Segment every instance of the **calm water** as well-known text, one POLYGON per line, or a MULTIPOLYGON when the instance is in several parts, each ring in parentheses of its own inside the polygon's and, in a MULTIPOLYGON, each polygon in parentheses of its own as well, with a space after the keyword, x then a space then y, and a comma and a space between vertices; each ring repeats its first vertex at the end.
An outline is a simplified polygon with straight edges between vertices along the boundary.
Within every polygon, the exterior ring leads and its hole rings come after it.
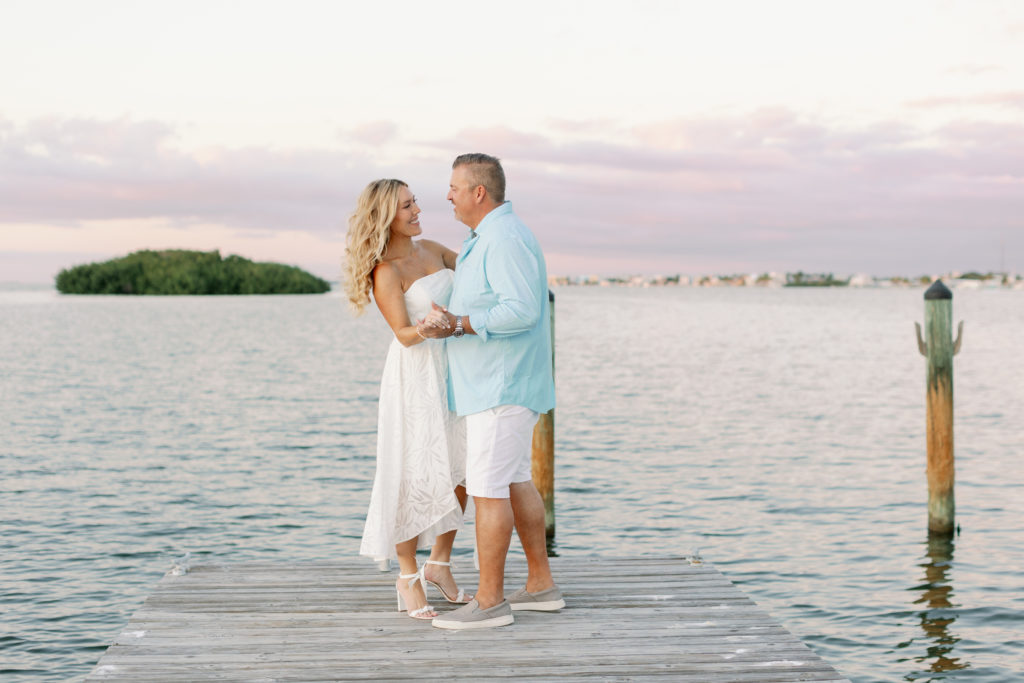
MULTIPOLYGON (((922 290, 560 289, 557 294, 557 548, 559 555, 678 555, 698 551, 829 662, 854 681, 1024 681, 1024 500, 1021 491, 1024 448, 1024 292, 956 291, 953 318, 966 320, 964 348, 955 363, 958 521, 963 531, 953 543, 928 545, 925 528, 924 361, 917 353, 912 323, 923 316, 922 290)), ((355 556, 372 478, 377 384, 390 334, 375 312, 353 320, 336 294, 318 297, 136 298, 62 297, 50 292, 0 292, 0 611, 0 675, 6 680, 67 680, 84 676, 174 560, 189 550, 197 561, 328 559, 355 556)))

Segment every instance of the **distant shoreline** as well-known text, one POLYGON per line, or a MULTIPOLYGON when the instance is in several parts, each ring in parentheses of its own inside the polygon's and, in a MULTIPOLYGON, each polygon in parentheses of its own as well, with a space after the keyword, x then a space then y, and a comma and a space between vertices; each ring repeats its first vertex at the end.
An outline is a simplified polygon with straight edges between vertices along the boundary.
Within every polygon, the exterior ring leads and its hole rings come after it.
POLYGON ((622 276, 569 276, 555 275, 549 276, 549 286, 650 287, 674 286, 687 287, 752 287, 775 288, 841 287, 860 288, 923 288, 940 279, 953 289, 1024 289, 1024 275, 1005 273, 952 272, 940 275, 928 275, 909 278, 900 276, 880 277, 861 274, 844 277, 835 277, 830 273, 806 273, 800 271, 793 273, 775 273, 724 275, 622 276))
MULTIPOLYGON (((925 288, 937 279, 942 279, 951 289, 1024 289, 1024 275, 996 273, 983 274, 953 272, 940 275, 909 278, 900 276, 882 277, 862 275, 835 279, 830 283, 787 284, 786 276, 791 274, 705 275, 676 275, 672 276, 652 275, 603 276, 549 275, 549 286, 558 286, 639 287, 643 288, 668 286, 691 287, 761 287, 765 288, 834 287, 867 288, 925 288)), ((60 293, 53 282, 0 281, 0 292, 50 291, 60 293)), ((332 291, 339 291, 342 285, 339 281, 327 280, 332 291)))

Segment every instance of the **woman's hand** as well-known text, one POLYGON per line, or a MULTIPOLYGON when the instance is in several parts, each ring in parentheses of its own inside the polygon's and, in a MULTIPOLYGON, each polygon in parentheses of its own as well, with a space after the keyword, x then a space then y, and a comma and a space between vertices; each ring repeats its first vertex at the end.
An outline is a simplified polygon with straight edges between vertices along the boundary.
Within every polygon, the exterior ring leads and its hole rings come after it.
POLYGON ((450 331, 454 323, 454 316, 448 312, 446 308, 437 305, 436 303, 432 302, 432 310, 426 317, 418 322, 417 327, 417 333, 424 338, 444 338, 450 335, 450 331))

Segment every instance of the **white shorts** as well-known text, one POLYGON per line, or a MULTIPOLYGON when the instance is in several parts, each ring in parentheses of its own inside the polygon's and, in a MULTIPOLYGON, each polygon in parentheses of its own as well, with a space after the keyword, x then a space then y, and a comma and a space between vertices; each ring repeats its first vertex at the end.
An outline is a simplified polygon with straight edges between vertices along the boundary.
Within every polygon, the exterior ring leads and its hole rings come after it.
POLYGON ((469 495, 490 498, 509 498, 509 484, 532 480, 531 460, 533 432, 540 414, 522 406, 511 405, 503 405, 466 416, 465 420, 467 437, 466 491, 469 495))

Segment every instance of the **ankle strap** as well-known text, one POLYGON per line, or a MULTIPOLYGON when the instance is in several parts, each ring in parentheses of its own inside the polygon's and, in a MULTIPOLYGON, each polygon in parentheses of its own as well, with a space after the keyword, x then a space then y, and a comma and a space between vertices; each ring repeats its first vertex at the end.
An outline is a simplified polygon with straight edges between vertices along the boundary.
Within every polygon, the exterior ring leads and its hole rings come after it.
POLYGON ((429 560, 429 559, 425 561, 425 564, 428 564, 444 566, 448 566, 454 569, 454 565, 451 561, 445 562, 429 560))
POLYGON ((417 581, 421 580, 422 576, 422 568, 416 572, 411 574, 399 574, 399 579, 412 579, 408 582, 407 587, 413 587, 417 581))

